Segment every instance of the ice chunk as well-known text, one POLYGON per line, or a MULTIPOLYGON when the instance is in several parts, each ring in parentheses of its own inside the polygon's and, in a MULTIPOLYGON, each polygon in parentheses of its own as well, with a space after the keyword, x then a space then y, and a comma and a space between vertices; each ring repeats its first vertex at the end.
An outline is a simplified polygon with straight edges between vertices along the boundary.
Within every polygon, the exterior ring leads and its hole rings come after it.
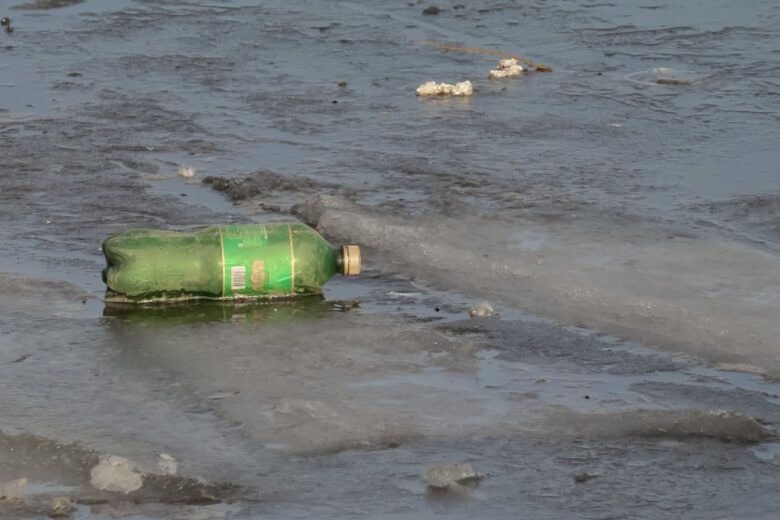
POLYGON ((697 76, 689 71, 680 71, 664 67, 660 67, 652 70, 655 77, 655 82, 659 84, 680 85, 689 85, 697 79, 697 76))
POLYGON ((445 83, 427 82, 419 86, 416 90, 416 95, 421 96, 451 95, 454 96, 469 96, 473 94, 473 85, 469 80, 452 85, 445 83))
POLYGON ((452 87, 451 85, 443 84, 438 84, 432 81, 431 82, 427 82, 419 86, 416 90, 416 94, 419 96, 426 96, 443 94, 444 92, 442 91, 444 87, 452 87))
POLYGON ((27 478, 21 478, 15 480, 7 481, 2 484, 2 496, 9 500, 16 500, 23 499, 26 491, 27 483, 27 478))
POLYGON ((177 471, 177 461, 171 456, 165 453, 162 453, 157 456, 157 463, 160 470, 164 475, 176 475, 177 471))
POLYGON ((486 301, 480 301, 471 307, 468 312, 470 318, 479 318, 491 316, 494 312, 492 305, 486 301))
POLYGON ((179 166, 177 170, 179 176, 185 178, 191 178, 195 175, 196 171, 197 170, 193 167, 189 166, 179 166))
POLYGON ((142 475, 135 470, 135 464, 131 461, 122 457, 116 456, 108 456, 100 460, 99 464, 92 468, 90 473, 91 477, 91 485, 97 489, 108 491, 113 491, 127 494, 142 487, 142 475))
POLYGON ((426 486, 437 489, 446 489, 450 487, 477 481, 479 478, 471 464, 461 463, 463 464, 447 464, 423 467, 423 476, 426 486))
POLYGON ((66 517, 74 510, 74 506, 69 496, 52 496, 51 509, 49 516, 53 518, 62 517, 66 517))
POLYGON ((452 94, 455 96, 469 96, 473 94, 473 87, 471 82, 467 80, 463 82, 457 83, 454 87, 452 94))
POLYGON ((289 398, 284 398, 273 407, 274 417, 278 431, 283 433, 282 441, 289 447, 296 451, 314 453, 338 452, 347 449, 372 449, 396 446, 411 439, 419 438, 419 430, 403 419, 388 421, 383 415, 370 413, 362 410, 358 411, 342 405, 332 405, 323 401, 289 398))
POLYGON ((709 77, 709 74, 692 71, 682 70, 678 70, 664 67, 652 68, 654 69, 640 71, 629 74, 625 76, 626 80, 636 83, 648 85, 662 84, 663 85, 689 85, 703 80, 709 77))
POLYGON ((499 79, 509 77, 517 76, 524 72, 524 68, 518 64, 518 60, 513 58, 511 59, 504 59, 500 60, 496 70, 490 70, 489 77, 492 79, 499 79))
POLYGON ((520 66, 517 66, 503 70, 491 70, 488 76, 492 79, 502 79, 504 78, 518 76, 524 72, 524 68, 520 66))
POLYGON ((578 433, 583 433, 607 435, 621 434, 626 436, 667 438, 680 440, 695 439, 711 439, 731 443, 755 444, 771 438, 772 432, 763 427, 755 418, 725 410, 704 410, 692 409, 670 410, 647 410, 643 409, 620 412, 604 413, 581 413, 561 406, 551 413, 548 419, 551 426, 578 433))

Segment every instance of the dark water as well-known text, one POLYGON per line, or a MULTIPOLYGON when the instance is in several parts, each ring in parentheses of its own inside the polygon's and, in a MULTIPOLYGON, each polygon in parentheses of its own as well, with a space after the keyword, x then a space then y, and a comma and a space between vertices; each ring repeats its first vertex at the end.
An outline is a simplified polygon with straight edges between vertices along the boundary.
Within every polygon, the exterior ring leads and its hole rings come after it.
POLYGON ((52 512, 51 496, 69 496, 73 518, 471 518, 774 518, 778 509, 780 333, 780 150, 780 6, 769 0, 611 3, 487 1, 439 4, 437 15, 423 15, 430 2, 77 1, 0 2, 15 31, 0 33, 0 416, 0 482, 28 478, 25 501, 0 500, 3 517, 38 518, 52 512), (364 275, 330 281, 323 297, 293 303, 132 308, 103 304, 101 241, 107 234, 135 226, 190 230, 200 225, 302 218, 335 243, 360 243, 364 257, 364 275), (90 470, 108 453, 128 458, 145 474, 142 488, 126 495, 90 486, 90 470), (514 53, 555 69, 500 81, 487 79, 495 56, 436 49, 413 39, 514 53), (445 493, 425 488, 423 467, 468 462, 481 477, 476 487, 445 493), (473 82, 472 98, 417 98, 413 90, 424 81, 473 82), (484 299, 497 311, 489 318, 469 319, 468 309, 484 299), (162 452, 177 459, 176 475, 164 474, 157 461, 162 452))

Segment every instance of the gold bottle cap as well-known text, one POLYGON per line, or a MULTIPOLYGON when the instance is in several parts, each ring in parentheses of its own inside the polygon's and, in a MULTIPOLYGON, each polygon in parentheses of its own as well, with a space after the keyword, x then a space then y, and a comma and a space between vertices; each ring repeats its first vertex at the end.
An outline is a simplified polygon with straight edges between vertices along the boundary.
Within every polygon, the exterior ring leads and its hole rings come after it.
POLYGON ((361 269, 361 256, 359 247, 355 245, 350 245, 346 246, 342 246, 342 254, 343 258, 342 265, 343 268, 342 275, 355 275, 360 273, 361 269))

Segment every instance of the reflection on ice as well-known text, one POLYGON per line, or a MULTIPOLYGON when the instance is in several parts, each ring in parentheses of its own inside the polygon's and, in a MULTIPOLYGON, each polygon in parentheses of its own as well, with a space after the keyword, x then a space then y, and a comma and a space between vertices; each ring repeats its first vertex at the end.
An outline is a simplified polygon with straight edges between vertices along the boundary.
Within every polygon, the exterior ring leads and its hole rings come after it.
POLYGON ((126 322, 151 327, 174 326, 189 324, 214 322, 249 323, 283 322, 320 316, 335 310, 348 310, 358 305, 357 301, 326 301, 320 294, 289 299, 280 299, 265 301, 230 301, 226 302, 216 301, 206 301, 183 303, 141 304, 114 302, 106 302, 103 313, 104 317, 117 319, 126 322))

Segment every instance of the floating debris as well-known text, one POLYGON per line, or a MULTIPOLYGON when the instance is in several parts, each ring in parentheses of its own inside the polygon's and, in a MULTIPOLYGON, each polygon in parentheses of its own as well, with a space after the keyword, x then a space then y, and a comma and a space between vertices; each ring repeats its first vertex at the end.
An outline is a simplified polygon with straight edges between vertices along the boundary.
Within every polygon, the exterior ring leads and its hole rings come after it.
POLYGON ((465 47, 453 46, 441 44, 424 40, 412 40, 415 43, 432 46, 446 50, 450 50, 468 52, 496 55, 511 59, 515 59, 519 62, 521 62, 530 67, 534 67, 538 71, 543 71, 550 72, 554 70, 550 67, 548 67, 514 55, 509 54, 499 51, 484 49, 465 47))
POLYGON ((471 96, 473 93, 473 85, 469 80, 452 85, 445 83, 427 82, 419 86, 416 90, 416 94, 419 96, 436 96, 441 95, 464 96, 471 96))
POLYGON ((596 478, 598 475, 586 473, 579 474, 575 474, 573 477, 575 483, 584 483, 591 479, 596 478))
POLYGON ((489 76, 492 79, 500 79, 522 75, 525 69, 519 65, 517 59, 511 58, 500 60, 497 69, 490 71, 489 76))
POLYGON ((21 4, 18 4, 12 7, 13 9, 30 10, 46 10, 66 7, 84 2, 84 0, 33 0, 33 1, 21 4))

